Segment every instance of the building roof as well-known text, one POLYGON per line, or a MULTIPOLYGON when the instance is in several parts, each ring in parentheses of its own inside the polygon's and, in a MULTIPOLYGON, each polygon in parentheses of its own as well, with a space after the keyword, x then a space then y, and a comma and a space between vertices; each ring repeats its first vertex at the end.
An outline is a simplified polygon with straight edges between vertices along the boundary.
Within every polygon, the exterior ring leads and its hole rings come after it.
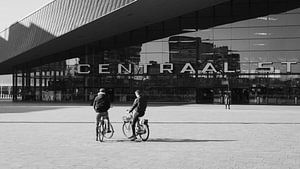
POLYGON ((70 49, 91 42, 116 35, 125 32, 142 27, 149 24, 158 22, 190 12, 214 5, 228 0, 184 0, 186 1, 178 0, 83 0, 56 0, 21 21, 16 23, 0 33, 0 74, 12 73, 14 66, 36 59, 41 59, 56 53, 70 49))
MULTIPOLYGON (((248 12, 249 4, 250 0, 240 0, 236 1, 224 0, 56 0, 22 20, 16 23, 0 33, 0 74, 9 74, 13 72, 14 67, 21 65, 31 67, 33 63, 40 62, 51 62, 63 55, 56 55, 54 60, 54 54, 61 53, 81 46, 87 44, 105 39, 116 37, 132 31, 142 29, 152 24, 164 22, 173 18, 178 18, 186 14, 201 10, 205 16, 208 8, 216 15, 221 15, 216 20, 214 17, 214 23, 210 23, 209 19, 202 18, 199 29, 206 29, 214 26, 266 15, 272 13, 279 13, 287 10, 296 8, 300 6, 300 0, 281 0, 285 4, 272 6, 272 3, 279 3, 278 0, 259 0, 259 3, 251 4, 252 12, 248 12), (231 7, 235 9, 234 11, 228 12, 231 7), (231 17, 224 17, 225 13, 231 17), (237 10, 238 15, 233 15, 237 10), (235 8, 231 6, 237 5, 235 8)), ((147 36, 143 41, 152 39, 147 36)), ((213 17, 208 15, 206 18, 213 17)), ((139 38, 138 35, 133 38, 139 38)))

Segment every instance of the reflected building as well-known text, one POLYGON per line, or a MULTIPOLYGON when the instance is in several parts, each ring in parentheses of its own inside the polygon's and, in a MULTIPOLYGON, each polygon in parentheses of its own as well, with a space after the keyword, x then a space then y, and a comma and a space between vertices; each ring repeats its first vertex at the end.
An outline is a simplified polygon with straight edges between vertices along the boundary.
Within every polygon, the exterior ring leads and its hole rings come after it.
POLYGON ((212 63, 217 72, 222 72, 224 69, 224 63, 227 62, 227 70, 236 71, 240 71, 240 55, 236 53, 232 53, 227 46, 216 47, 213 43, 206 42, 202 42, 200 37, 177 36, 173 36, 169 38, 170 62, 177 65, 177 64, 182 66, 182 64, 190 63, 196 67, 201 70, 205 67, 207 63, 212 63))

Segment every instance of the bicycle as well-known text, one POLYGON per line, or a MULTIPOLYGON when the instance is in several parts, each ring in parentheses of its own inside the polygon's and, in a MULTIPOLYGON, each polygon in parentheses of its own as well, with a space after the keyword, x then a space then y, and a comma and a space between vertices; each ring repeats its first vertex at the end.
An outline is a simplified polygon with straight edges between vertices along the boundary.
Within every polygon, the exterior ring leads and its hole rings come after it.
POLYGON ((114 134, 114 130, 112 124, 110 122, 108 123, 107 119, 106 119, 102 116, 101 115, 100 120, 97 127, 98 134, 97 135, 99 141, 102 142, 103 142, 104 138, 104 137, 108 139, 112 138, 113 134, 114 134), (110 127, 111 132, 108 133, 107 131, 108 127, 107 129, 107 124, 111 126, 110 127), (106 120, 107 122, 104 121, 106 120))
MULTIPOLYGON (((141 139, 143 141, 147 141, 149 137, 150 132, 148 123, 148 119, 142 119, 142 121, 139 117, 135 127, 136 133, 141 139)), ((131 127, 133 120, 133 116, 131 115, 129 116, 123 116, 123 123, 122 130, 124 135, 128 138, 132 136, 132 127, 131 127)))

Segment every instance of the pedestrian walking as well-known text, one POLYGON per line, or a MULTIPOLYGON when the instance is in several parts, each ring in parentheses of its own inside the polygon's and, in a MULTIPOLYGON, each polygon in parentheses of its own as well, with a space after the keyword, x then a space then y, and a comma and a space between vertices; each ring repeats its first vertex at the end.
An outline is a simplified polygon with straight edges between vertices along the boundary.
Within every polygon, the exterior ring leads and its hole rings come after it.
POLYGON ((231 100, 230 93, 229 91, 224 94, 224 99, 225 109, 230 109, 231 100))

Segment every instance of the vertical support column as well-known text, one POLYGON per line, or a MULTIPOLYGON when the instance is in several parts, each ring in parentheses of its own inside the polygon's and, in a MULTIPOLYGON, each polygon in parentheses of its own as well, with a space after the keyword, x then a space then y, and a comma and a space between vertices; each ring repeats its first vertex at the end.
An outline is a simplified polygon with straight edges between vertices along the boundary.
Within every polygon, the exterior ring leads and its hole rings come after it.
POLYGON ((33 70, 33 98, 32 98, 35 102, 36 100, 36 92, 37 94, 36 89, 37 85, 36 84, 36 70, 33 70))
POLYGON ((16 101, 17 99, 17 94, 16 96, 17 90, 16 92, 17 88, 17 83, 16 76, 17 78, 17 73, 16 69, 14 69, 13 73, 12 77, 13 75, 13 80, 12 78, 13 82, 12 91, 13 98, 12 96, 13 101, 16 101))
POLYGON ((25 91, 25 97, 27 94, 27 98, 30 102, 32 98, 31 83, 31 75, 30 70, 26 64, 26 69, 25 74, 26 72, 25 77, 25 89, 26 93, 25 91))
MULTIPOLYGON (((144 71, 144 66, 143 68, 143 79, 141 83, 143 84, 141 84, 142 86, 142 90, 143 90, 148 93, 150 91, 145 91, 148 90, 150 89, 147 89, 147 86, 144 80, 144 78, 145 80, 147 76, 144 71)), ((146 32, 146 40, 147 42, 151 40, 149 40, 150 38, 149 39, 150 35, 150 29, 148 25, 145 30, 146 32)), ((148 72, 147 73, 148 75, 148 72)))
MULTIPOLYGON (((67 85, 65 78, 66 80, 65 76, 66 72, 66 65, 61 63, 60 68, 60 72, 61 88, 61 101, 65 101, 66 99, 66 93, 67 95, 66 90, 66 83, 67 85)), ((65 63, 65 60, 64 61, 65 63)))
POLYGON ((22 73, 22 78, 21 76, 22 80, 21 92, 21 96, 23 102, 25 98, 24 94, 25 92, 24 93, 25 87, 25 76, 24 69, 20 70, 22 71, 21 75, 22 73))
MULTIPOLYGON (((104 63, 104 51, 105 51, 103 47, 103 43, 104 43, 103 41, 99 41, 98 46, 98 47, 100 50, 101 51, 100 54, 98 53, 99 54, 96 59, 96 63, 98 64, 100 63, 104 63)), ((98 73, 98 68, 97 70, 94 74, 95 79, 94 80, 96 81, 96 85, 93 86, 96 87, 95 91, 96 93, 94 94, 97 94, 99 87, 100 86, 102 86, 102 80, 104 75, 98 73)))
POLYGON ((43 71, 45 72, 45 75, 43 79, 44 85, 44 89, 45 89, 49 86, 47 85, 48 77, 48 70, 43 71))
POLYGON ((195 58, 196 70, 197 68, 195 75, 195 91, 196 95, 195 102, 198 103, 199 93, 200 95, 199 91, 198 82, 199 84, 198 78, 199 74, 198 73, 199 63, 198 61, 200 57, 200 49, 199 51, 200 43, 201 39, 198 37, 196 37, 196 54, 195 58))
MULTIPOLYGON (((47 69, 49 68, 45 67, 45 69, 43 69, 44 74, 43 77, 43 89, 46 93, 46 90, 48 93, 47 82, 48 76, 47 78, 48 74, 48 70, 47 69)), ((47 94, 45 97, 45 101, 49 101, 49 98, 47 94)))
MULTIPOLYGON (((197 42, 196 57, 196 67, 197 71, 196 69, 195 80, 195 98, 196 96, 195 101, 197 104, 198 100, 198 93, 199 95, 198 89, 199 91, 198 86, 199 82, 198 81, 199 72, 198 74, 199 65, 199 62, 198 62, 200 55, 199 46, 198 37, 199 39, 198 35, 196 38, 197 38, 196 44, 197 42)), ((195 27, 196 33, 199 29, 199 11, 196 11, 195 14, 195 27)))
POLYGON ((41 83, 43 82, 42 79, 43 81, 42 76, 42 67, 40 67, 39 70, 39 78, 38 76, 39 80, 39 101, 42 101, 42 88, 43 84, 41 83))
POLYGON ((54 79, 52 73, 52 66, 50 63, 48 66, 49 75, 48 79, 48 91, 49 93, 53 93, 52 98, 50 94, 49 95, 50 101, 55 101, 55 95, 53 85, 51 86, 49 86, 50 83, 51 85, 51 79, 53 82, 54 79), (49 92, 52 91, 54 92, 49 92))
POLYGON ((1 99, 3 95, 2 92, 2 85, 0 83, 0 95, 1 99))
MULTIPOLYGON (((92 70, 90 76, 92 84, 89 85, 91 85, 90 88, 91 86, 91 91, 89 92, 93 92, 94 91, 95 81, 96 77, 95 79, 95 73, 93 68, 93 72, 92 70)), ((94 45, 92 50, 93 50, 92 58, 92 62, 91 62, 94 68, 95 65, 96 67, 95 59, 96 55, 96 51, 97 45, 94 45)), ((90 97, 89 100, 90 102, 90 97)))
MULTIPOLYGON (((88 100, 88 76, 90 75, 84 75, 84 101, 87 102, 88 100)), ((86 45, 85 48, 85 52, 84 57, 85 63, 88 63, 88 45, 86 45)))
MULTIPOLYGON (((130 75, 126 76, 127 79, 128 77, 129 85, 129 92, 132 93, 133 89, 133 84, 132 80, 134 75, 133 71, 134 73, 134 68, 130 75)), ((129 44, 131 45, 134 44, 135 41, 133 35, 134 35, 134 31, 130 31, 129 36, 129 42, 130 40, 129 44)), ((128 57, 127 55, 126 57, 128 57)))
POLYGON ((16 83, 15 90, 15 97, 16 101, 18 98, 17 99, 19 92, 19 82, 18 81, 19 77, 17 76, 19 76, 17 68, 15 71, 15 85, 16 83))
MULTIPOLYGON (((56 69, 55 71, 56 67, 57 66, 53 66, 55 67, 53 71, 54 73, 54 75, 52 75, 54 78, 53 83, 54 97, 54 101, 56 102, 57 101, 56 96, 57 92, 56 89, 57 91, 56 86, 56 69)), ((51 72, 52 72, 52 71, 51 70, 51 72)))

